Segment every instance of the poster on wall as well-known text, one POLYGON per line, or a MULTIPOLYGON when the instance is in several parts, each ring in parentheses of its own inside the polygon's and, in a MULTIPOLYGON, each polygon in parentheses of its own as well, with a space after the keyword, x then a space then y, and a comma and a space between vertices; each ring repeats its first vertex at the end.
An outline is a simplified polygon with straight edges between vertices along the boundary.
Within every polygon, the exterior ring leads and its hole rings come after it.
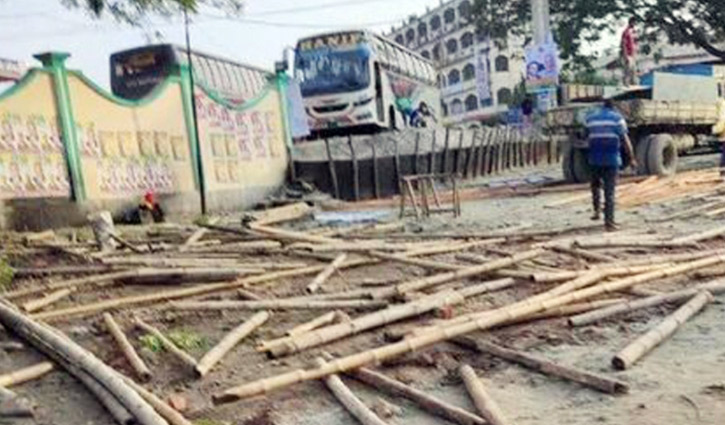
POLYGON ((558 49, 556 43, 550 42, 526 48, 525 52, 526 66, 526 83, 527 91, 532 92, 549 89, 555 87, 558 83, 559 72, 558 53, 558 49))

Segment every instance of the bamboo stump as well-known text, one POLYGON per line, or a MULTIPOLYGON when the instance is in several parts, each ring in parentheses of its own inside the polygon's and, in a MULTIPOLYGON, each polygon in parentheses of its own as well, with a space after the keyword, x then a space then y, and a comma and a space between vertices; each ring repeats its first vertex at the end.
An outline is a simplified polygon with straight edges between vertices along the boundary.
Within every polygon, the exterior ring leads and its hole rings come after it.
POLYGON ((487 420, 490 425, 503 425, 512 424, 512 422, 507 421, 498 405, 488 393, 485 387, 472 368, 465 364, 460 367, 459 371, 470 396, 479 412, 487 420))
POLYGON ((149 369, 140 357, 110 313, 104 313, 103 317, 105 325, 115 341, 139 378, 146 381, 153 377, 149 369))
POLYGON ((223 357, 243 339, 267 321, 270 316, 268 312, 264 311, 254 315, 248 320, 240 325, 230 332, 214 347, 206 353, 198 363, 195 368, 197 375, 201 377, 205 376, 223 357))

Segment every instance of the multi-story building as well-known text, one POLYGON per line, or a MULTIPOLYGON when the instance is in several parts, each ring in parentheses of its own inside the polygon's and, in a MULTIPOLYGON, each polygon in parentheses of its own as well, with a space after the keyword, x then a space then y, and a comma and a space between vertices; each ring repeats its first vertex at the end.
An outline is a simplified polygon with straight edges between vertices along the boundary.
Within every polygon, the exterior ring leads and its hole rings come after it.
POLYGON ((506 112, 512 103, 515 87, 522 83, 524 66, 523 41, 511 38, 503 43, 492 43, 483 33, 476 31, 476 26, 471 17, 472 0, 452 0, 444 2, 434 9, 428 9, 424 15, 411 17, 400 27, 394 27, 386 36, 435 62, 439 72, 439 84, 442 95, 442 111, 448 123, 489 120, 506 112), (487 64, 487 70, 483 72, 476 68, 477 62, 487 64))

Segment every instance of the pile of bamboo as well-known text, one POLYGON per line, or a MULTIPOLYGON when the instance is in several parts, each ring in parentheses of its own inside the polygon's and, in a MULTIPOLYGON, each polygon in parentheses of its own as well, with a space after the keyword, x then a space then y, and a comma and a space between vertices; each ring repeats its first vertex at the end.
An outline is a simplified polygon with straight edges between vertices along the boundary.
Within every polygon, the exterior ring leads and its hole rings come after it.
MULTIPOLYGON (((617 187, 617 204, 619 208, 626 209, 657 203, 670 203, 674 201, 689 199, 700 199, 722 195, 725 188, 718 169, 710 169, 685 172, 665 177, 651 176, 639 182, 622 184, 617 187)), ((590 196, 588 192, 584 192, 574 195, 566 195, 545 205, 549 208, 560 207, 577 203, 584 203, 589 202, 590 196)), ((721 198, 718 202, 712 202, 712 207, 708 212, 718 215, 725 213, 725 203, 721 198)), ((686 211, 681 211, 676 214, 688 214, 686 211)), ((702 212, 699 209, 696 213, 702 212)))
MULTIPOLYGON (((116 236, 125 241, 117 249, 100 254, 91 244, 63 241, 56 235, 26 237, 25 247, 61 250, 64 259, 73 256, 73 267, 61 261, 52 268, 17 268, 20 276, 3 297, 9 304, 0 304, 0 322, 86 384, 119 422, 189 424, 180 414, 141 385, 164 378, 150 368, 133 335, 151 335, 186 374, 190 386, 234 365, 232 353, 240 347, 255 348, 263 373, 276 370, 268 358, 288 357, 297 369, 251 382, 230 382, 212 398, 216 404, 236 401, 311 380, 320 380, 361 423, 382 424, 386 421, 366 406, 344 382, 351 377, 382 391, 412 400, 430 413, 461 424, 511 423, 517 412, 497 402, 486 387, 495 377, 480 378, 473 368, 462 363, 458 371, 477 411, 470 411, 440 400, 368 367, 448 340, 476 352, 498 357, 547 375, 610 394, 626 393, 629 385, 612 377, 558 363, 508 347, 468 337, 471 332, 536 323, 582 326, 657 305, 683 305, 675 312, 611 358, 614 368, 630 368, 725 291, 725 284, 719 281, 673 288, 681 279, 697 272, 712 271, 725 264, 725 247, 700 250, 698 243, 725 235, 725 227, 715 227, 687 235, 621 233, 603 234, 592 228, 575 229, 564 237, 561 230, 505 231, 454 237, 406 233, 404 223, 368 224, 340 228, 316 226, 306 205, 293 205, 246 216, 243 224, 215 219, 201 226, 170 226, 116 236), (123 376, 51 326, 58 322, 78 322, 90 318, 100 320, 133 377, 123 376), (216 328, 222 334, 206 353, 190 351, 171 338, 165 316, 185 317, 190 310, 204 316, 204 326, 216 328), (400 324, 406 325, 395 341, 356 353, 354 339, 370 337, 372 332, 392 335, 400 324), (334 349, 339 358, 324 354, 306 369, 302 354, 319 347, 334 349), (242 318, 218 313, 230 310, 241 311, 242 318), (480 302, 484 297, 494 301, 493 305, 480 302), (397 270, 404 278, 390 279, 397 270), (45 275, 43 280, 25 279, 45 275)), ((630 186, 622 196, 635 192, 645 200, 645 193, 667 187, 711 185, 703 173, 665 184, 651 179, 630 186)), ((5 375, 6 386, 41 377, 53 368, 43 363, 36 368, 5 375)))

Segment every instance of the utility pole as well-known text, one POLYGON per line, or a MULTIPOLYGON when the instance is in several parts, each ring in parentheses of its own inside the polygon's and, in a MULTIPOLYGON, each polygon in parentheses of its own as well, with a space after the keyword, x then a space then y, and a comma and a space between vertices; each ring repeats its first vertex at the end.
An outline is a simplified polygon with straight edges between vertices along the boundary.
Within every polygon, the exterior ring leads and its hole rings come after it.
POLYGON ((550 23, 549 0, 531 0, 531 1, 533 36, 534 42, 537 45, 545 43, 550 33, 550 23))
POLYGON ((185 34, 187 63, 191 90, 191 99, 193 122, 193 130, 197 145, 196 150, 197 154, 195 159, 199 173, 199 183, 201 210, 202 215, 206 215, 207 211, 206 187, 203 169, 203 164, 197 117, 197 109, 195 93, 195 81, 193 67, 189 26, 190 22, 187 9, 185 6, 184 9, 185 34))

